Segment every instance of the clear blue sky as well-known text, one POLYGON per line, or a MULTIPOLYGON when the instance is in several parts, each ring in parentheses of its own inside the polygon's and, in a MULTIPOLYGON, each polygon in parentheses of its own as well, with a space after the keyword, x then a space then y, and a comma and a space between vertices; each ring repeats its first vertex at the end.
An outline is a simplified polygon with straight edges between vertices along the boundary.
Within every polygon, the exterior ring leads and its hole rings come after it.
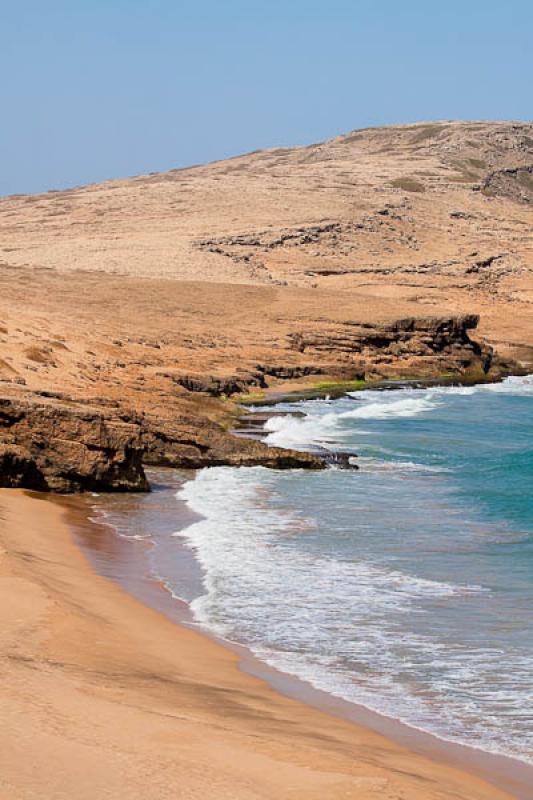
POLYGON ((295 145, 318 141, 358 127, 436 119, 531 119, 533 104, 533 0, 328 0, 225 0, 0 0, 0 194, 46 190, 207 161, 262 147, 295 145))

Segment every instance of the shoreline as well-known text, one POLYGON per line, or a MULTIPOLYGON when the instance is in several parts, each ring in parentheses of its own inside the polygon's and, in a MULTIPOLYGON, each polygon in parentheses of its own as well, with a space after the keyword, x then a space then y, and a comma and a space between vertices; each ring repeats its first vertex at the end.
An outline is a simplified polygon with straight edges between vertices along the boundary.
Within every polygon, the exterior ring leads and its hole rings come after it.
POLYGON ((478 373, 472 374, 444 374, 434 377, 415 376, 408 378, 403 377, 371 380, 334 380, 325 375, 323 381, 316 381, 314 376, 308 380, 288 380, 271 385, 261 392, 229 398, 244 409, 265 406, 274 407, 279 404, 326 398, 338 399, 351 392, 384 391, 413 388, 418 389, 445 386, 470 386, 496 383, 500 383, 511 377, 523 377, 531 373, 527 366, 522 366, 518 369, 514 369, 490 376, 478 373))
POLYGON ((229 796, 245 800, 305 797, 311 800, 335 800, 339 797, 374 798, 501 800, 510 796, 468 772, 420 756, 371 731, 283 697, 263 682, 238 670, 238 656, 200 633, 175 624, 134 598, 110 580, 97 575, 73 539, 73 526, 89 522, 76 498, 51 498, 5 489, 0 493, 1 531, 0 591, 4 600, 1 655, 5 678, 1 687, 4 722, 0 732, 0 799, 21 800, 35 794, 47 800, 71 796, 86 800, 99 796, 122 798, 126 786, 129 797, 146 800, 176 797, 200 798, 229 796))
MULTIPOLYGON (((502 790, 517 792, 513 796, 522 800, 530 800, 528 788, 533 778, 533 766, 513 757, 487 751, 449 740, 394 718, 321 690, 295 675, 283 672, 263 661, 246 646, 221 637, 195 621, 187 601, 175 596, 165 582, 145 569, 148 563, 147 550, 153 546, 149 543, 123 539, 119 550, 130 550, 130 555, 126 557, 126 575, 114 556, 110 571, 104 569, 103 574, 116 582, 140 601, 149 605, 166 616, 174 623, 198 632, 212 641, 236 654, 239 659, 238 667, 244 673, 266 682, 271 688, 290 699, 299 701, 331 716, 369 729, 418 754, 447 765, 461 768, 489 781, 502 790), (131 582, 131 568, 146 576, 131 582)), ((176 527, 181 530, 193 522, 196 515, 177 502, 176 507, 176 527)), ((92 519, 90 524, 104 527, 103 538, 120 538, 112 523, 92 519)), ((93 545, 78 535, 78 543, 96 569, 93 545)), ((180 545, 181 555, 188 549, 180 545)), ((186 556, 195 562, 194 555, 186 556)))

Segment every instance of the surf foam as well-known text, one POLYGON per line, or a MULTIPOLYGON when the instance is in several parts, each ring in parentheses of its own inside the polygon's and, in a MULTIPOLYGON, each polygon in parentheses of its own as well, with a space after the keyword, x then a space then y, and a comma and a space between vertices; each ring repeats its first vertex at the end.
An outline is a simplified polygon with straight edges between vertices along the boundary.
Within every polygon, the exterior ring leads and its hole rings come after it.
MULTIPOLYGON (((489 593, 487 588, 425 579, 367 561, 326 557, 299 545, 302 534, 314 530, 316 522, 297 510, 286 507, 278 493, 278 481, 310 480, 311 475, 277 474, 259 467, 245 470, 222 467, 203 470, 179 494, 203 519, 177 534, 194 550, 204 572, 205 593, 190 604, 196 620, 223 637, 243 643, 270 665, 308 681, 315 687, 447 738, 497 752, 504 752, 497 714, 491 719, 491 707, 497 710, 504 701, 510 714, 519 714, 527 688, 527 675, 532 664, 518 654, 506 653, 509 678, 501 674, 502 650, 487 645, 468 650, 427 633, 419 634, 401 622, 425 612, 428 603, 468 602, 468 598, 489 593)), ((510 746, 511 752, 523 757, 523 753, 510 746)))

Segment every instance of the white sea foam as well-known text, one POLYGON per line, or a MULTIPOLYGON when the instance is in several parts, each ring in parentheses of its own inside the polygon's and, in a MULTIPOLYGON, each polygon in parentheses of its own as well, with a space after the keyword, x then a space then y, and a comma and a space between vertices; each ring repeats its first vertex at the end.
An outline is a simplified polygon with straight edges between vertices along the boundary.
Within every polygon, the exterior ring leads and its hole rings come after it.
POLYGON ((478 390, 498 393, 520 395, 533 395, 533 375, 527 375, 525 376, 510 376, 500 383, 488 384, 477 386, 478 390))
POLYGON ((365 422, 394 420, 400 418, 412 418, 431 413, 443 406, 448 395, 471 396, 480 393, 489 393, 523 396, 533 395, 533 375, 518 377, 510 377, 499 383, 470 386, 446 386, 415 390, 404 389, 388 391, 370 391, 347 393, 356 403, 356 407, 332 412, 332 404, 323 400, 313 400, 301 405, 308 412, 304 418, 288 415, 270 417, 265 425, 267 444, 288 448, 331 447, 342 443, 346 437, 369 435, 370 431, 364 428, 365 422), (353 422, 361 421, 360 429, 354 429, 353 422))
POLYGON ((419 463, 411 461, 391 460, 386 460, 362 456, 360 456, 353 461, 361 468, 368 471, 392 473, 426 473, 441 474, 450 473, 450 469, 445 467, 429 465, 419 463))
POLYGON ((433 387, 427 390, 429 394, 438 395, 452 394, 469 396, 479 393, 486 393, 505 394, 523 396, 533 395, 533 375, 527 375, 525 376, 509 376, 500 382, 483 384, 478 384, 471 386, 449 386, 433 387))
POLYGON ((388 399, 384 393, 382 396, 386 398, 378 402, 371 402, 363 404, 352 410, 340 413, 339 415, 340 419, 354 419, 369 420, 374 419, 381 420, 396 417, 412 417, 422 413, 432 411, 439 405, 438 401, 430 396, 413 397, 409 396, 396 399, 397 393, 391 393, 388 399))
POLYGON ((266 440, 271 445, 285 447, 303 448, 311 446, 330 447, 341 442, 346 436, 361 435, 368 435, 369 431, 354 428, 353 421, 359 420, 363 423, 367 421, 414 417, 433 410, 441 404, 437 397, 423 395, 413 397, 411 393, 402 390, 388 393, 382 392, 367 392, 357 394, 357 406, 344 411, 333 412, 323 400, 316 403, 316 410, 309 404, 305 407, 311 409, 305 417, 296 417, 289 414, 270 417, 265 424, 265 429, 268 433, 266 440))
MULTIPOLYGON (((356 599, 358 615, 394 609, 402 614, 414 610, 410 601, 422 598, 444 598, 484 591, 480 586, 458 586, 408 575, 363 561, 344 561, 336 559, 318 558, 298 549, 292 550, 288 559, 285 543, 303 528, 313 526, 309 519, 303 526, 301 517, 284 509, 280 511, 273 509, 268 501, 268 494, 272 489, 272 476, 265 470, 258 468, 242 471, 222 467, 204 470, 180 491, 180 498, 186 500, 190 508, 205 518, 174 535, 184 538, 195 551, 205 573, 206 593, 193 603, 193 608, 202 622, 212 621, 210 613, 219 602, 222 594, 233 594, 232 602, 238 602, 238 595, 247 603, 261 601, 251 587, 261 587, 272 598, 276 596, 284 603, 284 587, 291 585, 291 603, 303 607, 318 593, 328 606, 350 600, 351 605, 356 599)), ((315 605, 314 614, 321 613, 315 605)))
POLYGON ((269 445, 291 448, 305 447, 310 445, 327 446, 333 440, 338 439, 337 424, 338 420, 337 415, 317 415, 309 414, 302 418, 289 415, 285 416, 274 416, 269 418, 265 424, 264 428, 268 433, 266 440, 269 445))
POLYGON ((527 743, 505 742, 498 705, 505 702, 506 713, 518 719, 529 691, 530 659, 484 644, 468 649, 412 625, 413 615, 426 615, 429 604, 468 603, 481 595, 491 596, 486 587, 430 580, 365 560, 341 559, 301 545, 302 531, 313 531, 314 521, 280 504, 277 480, 311 480, 309 475, 279 475, 260 468, 241 470, 221 467, 204 470, 183 487, 179 497, 204 518, 177 534, 193 549, 203 569, 205 592, 190 604, 196 620, 222 636, 248 645, 254 653, 271 665, 310 682, 315 687, 455 741, 466 741, 489 751, 513 753, 524 759, 527 743), (500 669, 505 656, 506 669, 500 669))
POLYGON ((514 640, 462 634, 461 624, 475 623, 486 607, 501 603, 498 593, 467 579, 430 580, 401 565, 417 563, 400 545, 401 524, 395 532, 394 512, 378 516, 387 519, 392 531, 383 530, 384 541, 391 539, 391 559, 385 563, 378 548, 368 547, 363 558, 359 544, 380 534, 379 521, 373 519, 374 502, 392 502, 415 526, 412 543, 423 542, 430 559, 446 559, 449 546, 445 538, 436 538, 430 510, 447 521, 441 533, 453 532, 457 553, 477 552, 483 542, 496 540, 491 529, 473 520, 468 528, 459 506, 446 505, 452 476, 444 466, 418 463, 406 453, 379 449, 388 428, 396 432, 401 419, 425 422, 443 409, 445 424, 463 413, 462 396, 481 394, 533 395, 533 376, 482 386, 363 392, 333 403, 321 400, 299 404, 306 416, 274 416, 266 422, 267 442, 284 447, 353 447, 364 454, 356 460, 364 472, 353 479, 332 474, 277 473, 259 468, 244 470, 221 468, 203 470, 179 494, 202 519, 178 534, 194 551, 204 573, 204 593, 193 601, 192 610, 198 622, 227 638, 244 643, 267 663, 310 682, 315 687, 447 738, 531 761, 533 750, 530 685, 533 663, 529 651, 514 640), (328 511, 314 500, 313 480, 329 502, 346 506, 338 528, 328 530, 328 511), (414 501, 424 506, 411 509, 404 492, 413 485, 414 501), (290 486, 303 486, 300 504, 291 501, 300 494, 290 486), (353 524, 348 514, 353 501, 353 524))

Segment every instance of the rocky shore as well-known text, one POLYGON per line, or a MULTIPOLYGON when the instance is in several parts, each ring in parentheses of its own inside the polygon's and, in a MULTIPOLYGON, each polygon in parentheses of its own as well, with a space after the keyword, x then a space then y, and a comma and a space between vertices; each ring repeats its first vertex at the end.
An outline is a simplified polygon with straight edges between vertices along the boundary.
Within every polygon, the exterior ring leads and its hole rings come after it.
POLYGON ((494 379, 510 371, 513 365, 498 358, 490 346, 469 337, 479 321, 475 315, 446 318, 407 318, 380 325, 355 323, 342 330, 309 330, 287 337, 287 353, 295 353, 307 363, 266 365, 221 376, 159 372, 168 382, 162 399, 151 386, 136 395, 136 408, 112 395, 99 401, 50 390, 32 391, 12 382, 0 398, 0 486, 56 492, 112 491, 149 491, 144 465, 195 468, 220 465, 247 466, 261 465, 277 469, 323 469, 329 462, 328 453, 306 453, 266 446, 258 437, 237 436, 230 430, 243 392, 281 386, 287 382, 318 375, 348 380, 404 376, 408 373, 423 377, 446 373, 460 378, 494 379))
POLYGON ((95 406, 84 407, 73 401, 57 401, 45 404, 42 400, 0 398, 0 486, 66 493, 88 491, 148 491, 150 487, 144 471, 144 465, 192 468, 220 465, 247 466, 262 465, 278 469, 298 468, 319 469, 324 467, 323 460, 310 454, 268 447, 261 442, 235 437, 218 426, 200 418, 197 424, 175 421, 167 424, 164 420, 152 421, 148 416, 117 408, 114 413, 107 408, 95 406))

